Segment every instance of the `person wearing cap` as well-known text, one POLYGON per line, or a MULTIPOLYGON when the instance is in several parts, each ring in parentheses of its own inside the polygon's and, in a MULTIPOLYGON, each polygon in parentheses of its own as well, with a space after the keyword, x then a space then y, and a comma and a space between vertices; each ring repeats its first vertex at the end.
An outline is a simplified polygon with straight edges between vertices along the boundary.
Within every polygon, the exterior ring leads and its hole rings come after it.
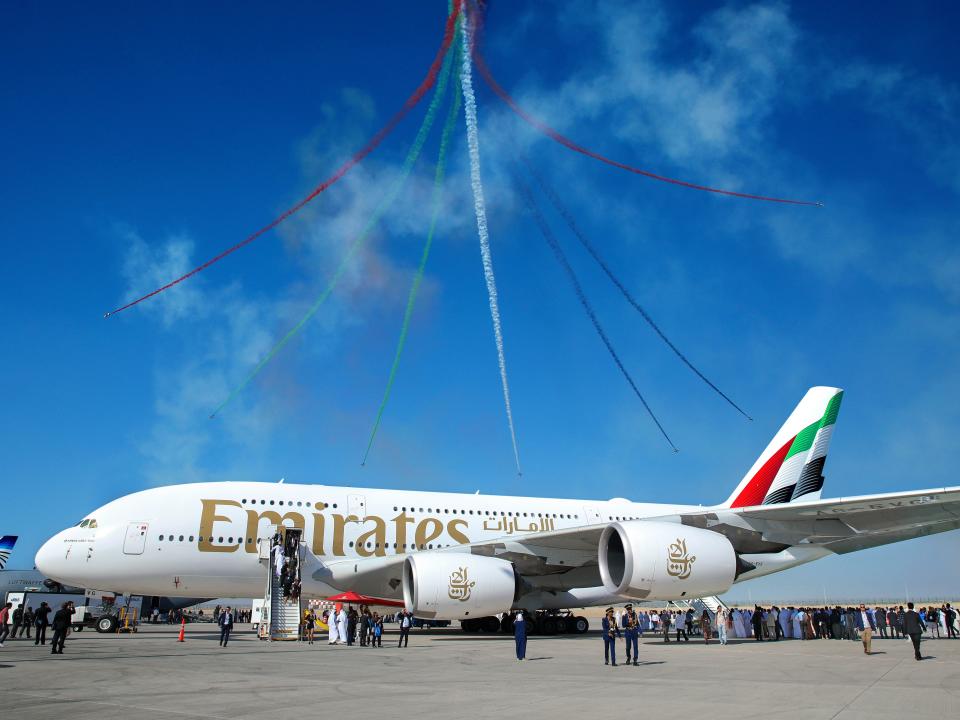
POLYGON ((526 644, 526 621, 522 610, 517 610, 514 619, 514 630, 517 660, 522 662, 525 658, 526 644))
POLYGON ((632 604, 628 603, 624 608, 625 611, 622 617, 622 625, 624 631, 626 654, 626 661, 627 665, 631 665, 631 648, 632 646, 633 665, 638 665, 638 639, 639 625, 636 613, 634 612, 632 604))
POLYGON ((602 633, 604 641, 605 665, 611 664, 616 667, 615 641, 621 634, 614 615, 614 611, 613 607, 608 607, 602 620, 602 633))

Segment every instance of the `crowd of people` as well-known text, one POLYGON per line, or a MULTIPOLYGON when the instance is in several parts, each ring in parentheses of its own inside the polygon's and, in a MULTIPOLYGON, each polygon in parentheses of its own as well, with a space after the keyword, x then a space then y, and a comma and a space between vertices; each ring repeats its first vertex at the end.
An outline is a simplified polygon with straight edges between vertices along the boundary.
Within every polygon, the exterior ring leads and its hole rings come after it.
POLYGON ((863 603, 857 607, 762 607, 758 605, 751 609, 720 607, 715 616, 705 608, 698 612, 691 608, 635 611, 630 603, 621 610, 607 608, 602 624, 605 664, 616 665, 616 641, 622 637, 625 643, 627 663, 637 664, 638 638, 649 632, 662 637, 664 642, 679 641, 689 642, 691 637, 700 636, 707 645, 715 635, 724 646, 730 638, 752 638, 757 641, 778 641, 782 639, 844 639, 863 642, 865 654, 870 655, 874 633, 881 638, 908 638, 913 641, 916 660, 922 659, 919 648, 920 638, 960 638, 960 617, 950 603, 916 609, 911 602, 905 607, 901 606, 867 608, 863 603))
MULTIPOLYGON (((328 644, 367 647, 382 647, 384 628, 387 617, 371 610, 368 606, 361 604, 358 609, 344 605, 324 612, 321 619, 328 627, 328 644)), ((398 646, 406 647, 409 642, 409 631, 413 623, 413 615, 401 610, 393 618, 398 624, 400 631, 398 646)), ((308 609, 304 614, 304 621, 300 626, 307 629, 301 633, 301 637, 307 637, 309 643, 313 644, 313 634, 318 617, 313 609, 308 609)))
POLYGON ((288 530, 285 535, 278 532, 274 535, 271 545, 271 554, 277 580, 282 590, 284 598, 295 600, 300 596, 301 586, 299 555, 299 545, 300 537, 299 532, 288 530))
POLYGON ((54 611, 44 600, 35 611, 30 605, 25 608, 20 604, 14 607, 12 602, 6 602, 0 609, 0 648, 4 648, 4 643, 9 639, 18 639, 26 635, 27 640, 31 639, 31 630, 35 630, 34 645, 46 645, 46 633, 48 626, 53 629, 51 654, 62 654, 75 609, 73 601, 65 601, 50 620, 50 614, 54 611))

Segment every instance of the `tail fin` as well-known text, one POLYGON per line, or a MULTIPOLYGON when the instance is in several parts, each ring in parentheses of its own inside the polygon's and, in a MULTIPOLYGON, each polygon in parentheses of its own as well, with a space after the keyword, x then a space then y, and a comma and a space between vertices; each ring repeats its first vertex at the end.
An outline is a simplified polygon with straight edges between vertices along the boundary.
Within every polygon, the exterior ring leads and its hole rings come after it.
POLYGON ((19 536, 8 536, 10 535, 0 537, 0 570, 4 569, 15 544, 19 536))
POLYGON ((830 440, 842 400, 843 390, 831 387, 812 387, 806 394, 728 499, 722 506, 731 508, 792 502, 799 499, 808 500, 819 499, 824 481, 823 469, 830 440))

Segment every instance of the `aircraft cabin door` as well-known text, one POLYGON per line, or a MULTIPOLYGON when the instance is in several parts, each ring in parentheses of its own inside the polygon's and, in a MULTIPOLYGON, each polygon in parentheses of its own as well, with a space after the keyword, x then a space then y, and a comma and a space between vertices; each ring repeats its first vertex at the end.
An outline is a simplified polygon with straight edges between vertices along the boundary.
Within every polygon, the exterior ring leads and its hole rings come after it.
POLYGON ((365 502, 365 496, 361 495, 352 495, 348 495, 348 513, 357 517, 363 520, 367 515, 367 510, 365 502))
POLYGON ((586 506, 588 507, 584 507, 584 511, 587 524, 592 525, 599 524, 604 522, 602 516, 597 508, 586 506))
POLYGON ((129 523, 127 528, 123 546, 123 550, 124 554, 135 555, 143 554, 147 537, 148 523, 129 523))

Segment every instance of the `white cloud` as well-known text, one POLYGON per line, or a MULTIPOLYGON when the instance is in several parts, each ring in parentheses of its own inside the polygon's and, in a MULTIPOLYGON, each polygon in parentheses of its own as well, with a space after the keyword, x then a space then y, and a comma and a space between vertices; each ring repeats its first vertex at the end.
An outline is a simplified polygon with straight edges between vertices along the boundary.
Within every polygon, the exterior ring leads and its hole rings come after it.
MULTIPOLYGON (((763 123, 772 110, 784 73, 791 67, 799 34, 785 6, 779 3, 722 9, 708 15, 689 32, 675 26, 661 3, 628 3, 607 0, 597 3, 576 3, 561 16, 561 27, 578 36, 580 46, 590 48, 594 62, 584 57, 579 71, 554 92, 541 89, 535 79, 529 79, 518 94, 519 102, 564 131, 586 122, 604 126, 592 135, 614 134, 621 141, 638 145, 637 155, 682 164, 686 171, 710 167, 716 176, 718 161, 749 155, 755 142, 768 134, 763 123), (677 42, 688 49, 681 57, 667 51, 677 42)), ((730 181, 736 182, 732 164, 725 169, 730 181)))

